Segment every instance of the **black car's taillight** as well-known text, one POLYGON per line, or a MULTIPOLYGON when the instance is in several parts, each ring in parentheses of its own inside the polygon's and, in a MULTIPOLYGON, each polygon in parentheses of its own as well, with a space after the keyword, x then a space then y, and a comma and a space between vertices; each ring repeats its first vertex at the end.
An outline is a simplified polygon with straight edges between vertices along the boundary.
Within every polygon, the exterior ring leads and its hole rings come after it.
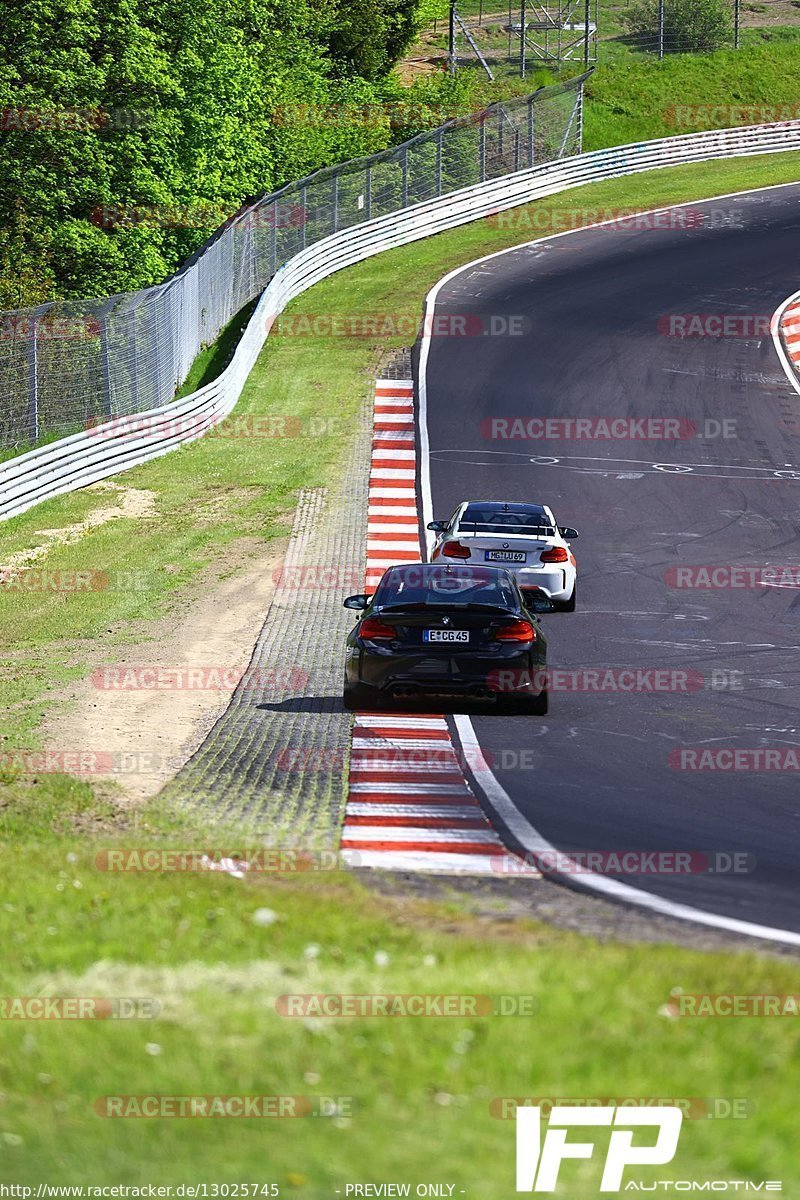
POLYGON ((368 640, 395 640, 397 633, 395 627, 386 624, 377 618, 366 618, 362 621, 358 631, 359 637, 368 640))
POLYGON ((532 623, 526 620, 519 620, 511 624, 502 626, 496 630, 495 635, 496 639, 505 642, 520 643, 533 642, 537 641, 537 632, 532 623))

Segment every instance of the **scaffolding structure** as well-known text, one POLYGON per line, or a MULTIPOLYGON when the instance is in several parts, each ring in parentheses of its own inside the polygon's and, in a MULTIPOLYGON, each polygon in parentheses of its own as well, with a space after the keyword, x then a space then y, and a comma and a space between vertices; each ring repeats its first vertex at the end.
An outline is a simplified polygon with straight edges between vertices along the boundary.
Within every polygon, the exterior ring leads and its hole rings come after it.
POLYGON ((481 0, 478 13, 474 13, 474 6, 455 0, 449 0, 448 70, 454 74, 464 59, 479 63, 491 80, 496 72, 510 69, 525 77, 531 65, 545 65, 559 69, 564 65, 582 64, 585 71, 597 61, 598 37, 598 0, 499 0, 481 0), (497 35, 507 34, 507 46, 498 45, 497 35), (507 4, 507 20, 502 14, 507 4))
POLYGON ((535 0, 520 0, 519 20, 512 19, 513 0, 509 2, 509 36, 511 41, 515 33, 519 41, 520 73, 524 76, 529 61, 554 65, 572 62, 582 62, 586 67, 597 61, 597 0, 552 0, 542 3, 535 0))

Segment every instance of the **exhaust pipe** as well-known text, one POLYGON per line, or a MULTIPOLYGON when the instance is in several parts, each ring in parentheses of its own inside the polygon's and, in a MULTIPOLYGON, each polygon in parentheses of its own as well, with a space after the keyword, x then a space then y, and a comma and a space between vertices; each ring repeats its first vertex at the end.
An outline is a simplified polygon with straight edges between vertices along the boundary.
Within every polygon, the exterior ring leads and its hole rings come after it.
POLYGON ((411 685, 397 685, 391 689, 391 695, 394 700, 410 700, 419 697, 419 689, 411 685))
POLYGON ((476 687, 469 690, 469 697, 474 700, 496 700, 496 693, 491 689, 487 687, 476 687))

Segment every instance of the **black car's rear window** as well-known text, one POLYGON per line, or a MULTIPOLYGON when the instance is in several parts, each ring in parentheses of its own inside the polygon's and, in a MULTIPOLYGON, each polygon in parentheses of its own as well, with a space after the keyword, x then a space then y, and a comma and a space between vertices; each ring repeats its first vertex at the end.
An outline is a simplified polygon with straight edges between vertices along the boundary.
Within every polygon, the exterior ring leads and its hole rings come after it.
POLYGON ((502 510, 474 505, 469 505, 459 519, 459 529, 466 532, 491 533, 529 534, 533 536, 552 536, 555 530, 546 517, 543 510, 531 507, 502 510))
POLYGON ((461 566, 441 567, 422 564, 411 564, 392 569, 380 583, 375 596, 375 603, 382 606, 399 604, 458 605, 480 604, 514 609, 518 602, 512 583, 505 571, 497 569, 461 566))

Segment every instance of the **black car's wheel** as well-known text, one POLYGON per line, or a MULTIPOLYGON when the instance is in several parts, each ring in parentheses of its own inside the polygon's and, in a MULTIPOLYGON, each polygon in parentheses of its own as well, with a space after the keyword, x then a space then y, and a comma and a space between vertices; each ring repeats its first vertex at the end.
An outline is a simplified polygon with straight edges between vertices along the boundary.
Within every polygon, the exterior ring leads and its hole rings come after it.
POLYGON ((518 701, 521 711, 527 714, 538 716, 542 716, 547 715, 549 707, 549 694, 546 688, 537 697, 527 697, 518 701))
POLYGON ((573 591, 569 600, 565 601, 556 602, 556 604, 558 611, 567 612, 574 612, 576 608, 577 590, 577 580, 573 586, 573 591))
POLYGON ((343 706, 348 712, 371 707, 371 699, 366 689, 361 686, 344 683, 342 699, 343 706))

